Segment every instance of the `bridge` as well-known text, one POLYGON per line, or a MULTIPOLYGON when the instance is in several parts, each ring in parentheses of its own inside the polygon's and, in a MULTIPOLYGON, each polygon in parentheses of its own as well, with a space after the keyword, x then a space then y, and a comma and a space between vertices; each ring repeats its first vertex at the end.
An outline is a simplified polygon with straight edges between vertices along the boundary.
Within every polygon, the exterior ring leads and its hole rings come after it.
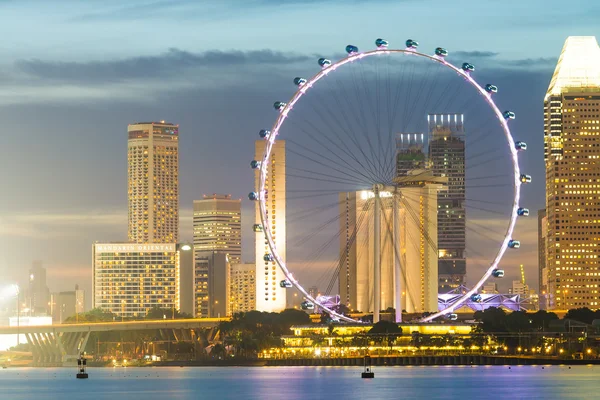
POLYGON ((193 341, 204 336, 205 331, 209 331, 208 337, 214 337, 218 326, 220 322, 230 320, 227 318, 206 318, 202 319, 189 319, 142 321, 84 323, 38 326, 0 327, 0 335, 24 335, 31 349, 33 360, 33 366, 59 366, 66 362, 77 359, 82 350, 85 349, 91 333, 96 332, 105 332, 151 330, 158 331, 162 338, 172 338, 176 341, 193 341))

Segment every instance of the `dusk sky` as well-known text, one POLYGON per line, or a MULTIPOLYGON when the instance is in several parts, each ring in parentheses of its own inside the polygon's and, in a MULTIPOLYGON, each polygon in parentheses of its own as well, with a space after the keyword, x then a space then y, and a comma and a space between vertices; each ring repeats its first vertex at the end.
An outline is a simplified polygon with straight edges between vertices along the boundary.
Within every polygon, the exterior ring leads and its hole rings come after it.
POLYGON ((117 0, 55 1, 0 0, 0 118, 3 126, 0 136, 0 284, 25 283, 32 260, 42 260, 47 269, 50 291, 71 290, 76 283, 85 288, 89 307, 91 296, 91 250, 93 241, 124 241, 127 236, 127 123, 162 120, 180 124, 180 174, 181 238, 191 240, 191 201, 207 193, 230 193, 244 201, 244 258, 251 259, 253 248, 251 229, 253 205, 244 198, 253 188, 253 174, 249 166, 259 129, 268 129, 275 119, 272 101, 289 99, 294 90, 289 80, 298 75, 311 75, 317 71, 316 59, 321 56, 338 57, 348 42, 369 48, 379 36, 400 47, 407 38, 418 39, 424 49, 442 46, 470 57, 484 77, 495 77, 503 83, 500 104, 515 111, 518 117, 513 126, 515 135, 531 145, 521 167, 534 177, 534 182, 524 190, 524 199, 533 215, 517 228, 524 246, 513 261, 527 264, 527 276, 537 290, 537 210, 544 205, 542 101, 566 36, 578 35, 600 36, 600 2, 588 0, 557 1, 553 0, 471 0, 321 1, 317 0, 129 1, 127 7, 117 0))

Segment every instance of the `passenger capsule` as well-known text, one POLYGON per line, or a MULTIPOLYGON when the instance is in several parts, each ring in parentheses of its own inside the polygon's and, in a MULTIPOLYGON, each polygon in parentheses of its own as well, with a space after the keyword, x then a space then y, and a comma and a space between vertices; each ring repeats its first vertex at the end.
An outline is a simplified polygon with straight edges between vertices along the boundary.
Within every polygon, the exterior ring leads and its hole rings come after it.
POLYGON ((475 69, 474 65, 473 65, 469 63, 463 63, 462 66, 462 70, 466 72, 473 72, 475 69))
POLYGON ((518 208, 517 213, 517 215, 522 216, 529 216, 529 209, 525 208, 518 208))
POLYGON ((526 142, 518 141, 515 144, 515 148, 518 150, 525 150, 527 149, 527 145, 526 142))
POLYGON ((479 294, 473 294, 470 298, 470 300, 477 303, 482 301, 482 296, 479 294))
POLYGON ((261 165, 261 162, 256 160, 252 160, 250 164, 251 168, 254 169, 259 169, 261 165))
POLYGON ((387 48, 389 46, 389 42, 388 41, 384 39, 378 38, 375 42, 376 46, 381 49, 383 48, 387 48))
POLYGON ((259 199, 259 196, 257 192, 250 192, 248 196, 249 199, 253 201, 255 201, 259 199))
POLYGON ((458 315, 454 313, 450 313, 452 314, 448 314, 447 313, 446 318, 451 321, 456 321, 458 319, 458 315))
POLYGON ((526 174, 521 174, 520 179, 522 183, 530 183, 532 180, 531 176, 526 174))
POLYGON ((280 287, 285 288, 291 288, 293 286, 291 282, 289 280, 285 279, 281 281, 280 282, 280 287))
POLYGON ((314 308, 314 304, 312 302, 308 301, 303 301, 301 304, 301 308, 304 310, 313 310, 314 308))
POLYGON ((254 224, 253 227, 253 231, 258 233, 263 232, 263 226, 260 224, 254 224))
POLYGON ((262 138, 267 138, 267 137, 270 133, 270 131, 268 130, 260 130, 259 132, 259 136, 262 138))
POLYGON ((486 84, 485 86, 485 90, 489 93, 497 93, 498 91, 498 87, 492 84, 486 84))
POLYGON ((345 49, 348 54, 351 55, 358 53, 358 47, 353 45, 347 45, 345 49))
POLYGON ((276 110, 280 111, 286 107, 287 103, 280 101, 278 101, 274 103, 273 106, 276 110))
POLYGON ((293 81, 296 86, 301 87, 307 83, 307 80, 305 78, 299 77, 294 78, 294 81, 293 81))
POLYGON ((439 47, 435 49, 435 54, 440 57, 446 57, 448 55, 448 51, 444 48, 439 47))
POLYGON ((492 277, 493 276, 497 278, 500 278, 504 277, 505 273, 504 270, 500 269, 494 269, 492 273, 492 277))
POLYGON ((508 246, 510 248, 516 249, 520 248, 520 241, 511 239, 510 241, 509 239, 508 246))
POLYGON ((270 253, 266 253, 263 258, 264 261, 269 262, 273 262, 274 260, 274 256, 270 253))
POLYGON ((411 39, 408 39, 406 42, 406 47, 410 49, 416 49, 419 45, 420 44, 416 41, 411 39))
POLYGON ((318 61, 318 64, 323 68, 325 68, 331 65, 331 61, 328 59, 324 58, 320 58, 318 61))
POLYGON ((508 120, 510 120, 508 119, 514 120, 516 117, 515 113, 511 111, 505 111, 503 114, 504 118, 508 120))

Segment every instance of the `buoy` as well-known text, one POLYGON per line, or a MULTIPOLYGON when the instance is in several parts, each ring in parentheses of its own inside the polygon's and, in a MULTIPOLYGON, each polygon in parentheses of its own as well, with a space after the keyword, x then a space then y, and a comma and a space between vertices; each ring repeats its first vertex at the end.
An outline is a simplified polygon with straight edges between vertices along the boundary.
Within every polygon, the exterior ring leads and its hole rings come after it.
POLYGON ((87 366, 86 364, 86 360, 83 355, 84 354, 81 354, 77 361, 78 363, 78 373, 76 374, 76 378, 79 379, 86 379, 88 378, 88 374, 86 371, 87 366))
POLYGON ((372 364, 371 357, 367 354, 364 358, 364 370, 361 375, 361 378, 374 378, 374 374, 372 371, 371 362, 372 364))

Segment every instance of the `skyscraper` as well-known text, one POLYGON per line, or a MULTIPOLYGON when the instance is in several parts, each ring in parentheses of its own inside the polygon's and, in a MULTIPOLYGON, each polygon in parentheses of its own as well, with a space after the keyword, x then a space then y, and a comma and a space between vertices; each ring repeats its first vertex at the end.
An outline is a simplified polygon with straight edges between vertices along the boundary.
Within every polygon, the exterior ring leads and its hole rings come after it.
POLYGON ((194 252, 204 252, 209 251, 222 253, 228 255, 230 262, 236 264, 240 262, 241 256, 241 200, 232 199, 231 195, 215 194, 210 195, 204 195, 202 200, 194 200, 193 205, 193 228, 194 252))
POLYGON ((595 37, 568 37, 564 45, 544 100, 544 152, 546 172, 546 212, 547 216, 546 267, 548 274, 548 309, 563 310, 580 307, 599 308, 600 267, 598 261, 600 254, 600 59, 600 49, 595 37))
POLYGON ((32 313, 44 315, 48 312, 48 304, 50 300, 50 294, 47 286, 46 271, 41 261, 34 261, 32 267, 29 271, 29 285, 27 293, 28 297, 28 302, 27 306, 31 309, 32 313))
POLYGON ((243 263, 241 264, 231 264, 230 269, 230 315, 241 312, 248 312, 256 309, 256 266, 252 263, 243 263))
POLYGON ((225 317, 229 315, 230 309, 229 303, 230 297, 230 266, 227 254, 214 251, 208 251, 204 252, 195 252, 194 279, 194 316, 201 318, 210 318, 225 317))
MULTIPOLYGON (((281 259, 286 260, 286 177, 285 172, 286 164, 285 141, 279 139, 273 146, 267 172, 265 189, 267 193, 265 198, 267 215, 270 223, 271 234, 281 259)), ((284 274, 274 261, 268 261, 264 259, 265 254, 271 252, 264 238, 264 234, 260 233, 256 235, 256 310, 270 312, 280 312, 286 308, 286 289, 279 286, 280 282, 285 279, 284 274)), ((266 141, 258 140, 255 146, 255 160, 263 160, 266 141)), ((255 204, 255 223, 261 225, 259 203, 255 204)), ((258 188, 259 182, 259 171, 255 171, 255 187, 258 188)))
POLYGON ((434 176, 448 178, 447 187, 438 193, 438 245, 439 259, 438 266, 439 292, 444 293, 464 284, 466 272, 466 261, 465 257, 466 239, 465 181, 465 136, 463 114, 453 114, 445 115, 434 114, 428 115, 429 137, 429 162, 434 176))
POLYGON ((179 130, 178 125, 162 122, 154 122, 136 123, 128 126, 128 236, 129 242, 142 243, 177 243, 179 223, 178 154, 178 140, 179 130))

